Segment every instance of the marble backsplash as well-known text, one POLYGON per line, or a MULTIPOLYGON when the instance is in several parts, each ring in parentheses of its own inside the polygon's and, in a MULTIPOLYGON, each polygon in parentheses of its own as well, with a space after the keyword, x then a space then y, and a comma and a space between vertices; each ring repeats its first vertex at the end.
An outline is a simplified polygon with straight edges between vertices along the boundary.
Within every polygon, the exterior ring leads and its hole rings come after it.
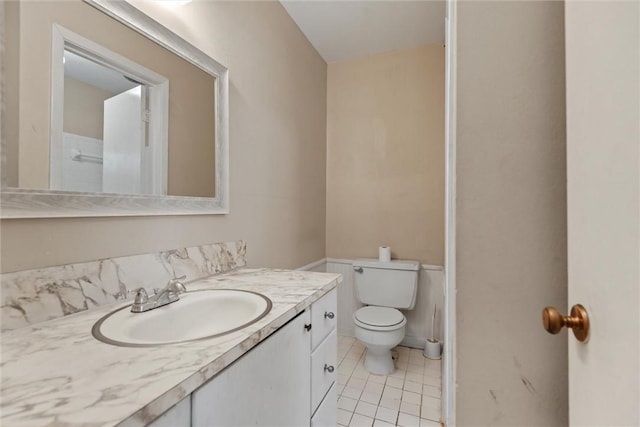
POLYGON ((149 254, 123 257, 16 272, 0 274, 0 317, 2 330, 10 330, 75 313, 99 306, 127 299, 133 297, 127 292, 142 287, 152 292, 154 288, 163 288, 171 278, 187 275, 185 282, 220 273, 226 272, 246 265, 246 245, 244 241, 234 241, 172 250, 149 254))

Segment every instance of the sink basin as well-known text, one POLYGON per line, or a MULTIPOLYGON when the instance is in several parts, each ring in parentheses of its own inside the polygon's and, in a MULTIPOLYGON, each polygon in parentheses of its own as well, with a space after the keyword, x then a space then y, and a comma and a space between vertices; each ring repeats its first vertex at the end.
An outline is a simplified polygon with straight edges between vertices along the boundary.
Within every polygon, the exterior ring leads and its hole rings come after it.
POLYGON ((180 300, 158 308, 141 313, 132 313, 129 305, 112 312, 102 318, 93 326, 92 333, 95 338, 106 343, 120 346, 141 347, 177 343, 220 336, 239 330, 256 322, 268 314, 272 306, 271 300, 263 295, 250 291, 219 289, 192 291, 180 295, 180 300))

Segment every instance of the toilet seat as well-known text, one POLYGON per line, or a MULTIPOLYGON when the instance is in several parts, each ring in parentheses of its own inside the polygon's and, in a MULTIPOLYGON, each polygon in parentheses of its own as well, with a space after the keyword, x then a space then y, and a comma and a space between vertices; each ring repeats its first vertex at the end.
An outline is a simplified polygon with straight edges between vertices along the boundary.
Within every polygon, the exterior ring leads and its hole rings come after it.
POLYGON ((368 330, 377 331, 388 331, 400 329, 406 324, 406 319, 402 313, 398 310, 390 307, 366 306, 356 311, 353 316, 354 323, 358 326, 368 330))

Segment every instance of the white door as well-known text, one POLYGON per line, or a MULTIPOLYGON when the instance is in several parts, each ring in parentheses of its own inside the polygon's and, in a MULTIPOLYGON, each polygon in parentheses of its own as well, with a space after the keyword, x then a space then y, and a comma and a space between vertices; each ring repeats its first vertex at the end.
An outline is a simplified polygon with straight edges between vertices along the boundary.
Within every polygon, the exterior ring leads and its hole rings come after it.
POLYGON ((142 165, 144 128, 143 113, 144 108, 142 100, 142 87, 138 86, 104 101, 104 124, 103 181, 103 191, 108 193, 139 194, 143 192, 142 173, 142 165))
POLYGON ((569 412, 571 426, 640 426, 640 240, 639 211, 640 107, 640 36, 639 29, 640 7, 638 1, 567 1, 565 11, 567 94, 567 130, 569 306, 582 303, 590 318, 590 334, 587 343, 580 343, 569 333, 569 412))

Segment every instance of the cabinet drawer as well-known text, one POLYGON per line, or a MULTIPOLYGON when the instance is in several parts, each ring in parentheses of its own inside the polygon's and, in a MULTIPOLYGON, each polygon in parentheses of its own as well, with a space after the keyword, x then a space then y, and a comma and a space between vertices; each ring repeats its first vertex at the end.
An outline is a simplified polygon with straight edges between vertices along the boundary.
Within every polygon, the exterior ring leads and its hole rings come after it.
POLYGON ((334 329, 324 341, 313 352, 311 358, 311 411, 314 412, 331 386, 337 380, 337 331, 334 329))
POLYGON ((337 324, 337 289, 334 289, 311 305, 311 318, 312 324, 311 345, 312 350, 316 348, 331 331, 335 329, 337 324))
POLYGON ((311 427, 335 427, 337 424, 337 408, 336 383, 334 383, 311 419, 311 427))

